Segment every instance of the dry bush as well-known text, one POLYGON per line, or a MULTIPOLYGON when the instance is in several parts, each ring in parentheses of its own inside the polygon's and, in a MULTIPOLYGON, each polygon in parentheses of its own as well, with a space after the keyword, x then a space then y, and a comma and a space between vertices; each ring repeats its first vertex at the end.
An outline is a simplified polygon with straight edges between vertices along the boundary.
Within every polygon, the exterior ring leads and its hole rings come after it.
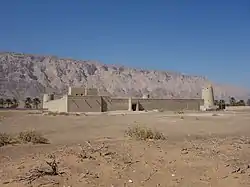
POLYGON ((0 133, 0 147, 5 146, 7 145, 16 143, 16 141, 14 137, 6 133, 0 133))
POLYGON ((165 109, 162 108, 158 109, 158 112, 164 112, 164 110, 165 109))
POLYGON ((57 114, 67 116, 70 114, 66 112, 60 112, 57 114))
POLYGON ((55 116, 59 113, 49 111, 46 115, 53 116, 55 116))
POLYGON ((24 131, 26 132, 21 132, 19 133, 15 136, 9 135, 11 134, 4 133, 0 133, 0 147, 12 144, 28 143, 30 142, 34 144, 47 144, 49 143, 48 139, 44 137, 39 133, 35 131, 24 131))
POLYGON ((30 112, 27 113, 33 115, 39 114, 42 114, 44 112, 40 111, 32 111, 30 112))
POLYGON ((65 112, 55 112, 49 111, 47 114, 47 115, 52 116, 62 115, 65 116, 69 116, 69 113, 65 112))
POLYGON ((184 114, 184 111, 176 111, 173 113, 178 114, 184 114))
POLYGON ((58 165, 56 161, 56 156, 54 155, 49 155, 48 157, 52 160, 50 161, 46 161, 47 165, 51 167, 49 168, 52 169, 48 172, 47 173, 47 174, 52 175, 58 175, 59 174, 58 169, 58 165))
POLYGON ((80 153, 76 156, 81 160, 79 161, 83 161, 85 159, 96 160, 96 157, 97 155, 102 156, 106 156, 113 153, 109 152, 103 153, 103 152, 107 151, 108 147, 109 146, 106 146, 103 142, 102 145, 97 147, 98 148, 95 148, 91 145, 89 141, 84 142, 86 143, 87 147, 86 146, 82 146, 80 147, 81 149, 80 153))
POLYGON ((158 140, 164 140, 166 139, 164 135, 160 132, 155 130, 154 131, 148 128, 139 126, 135 126, 137 127, 129 128, 126 132, 125 130, 125 135, 126 135, 130 137, 134 138, 138 140, 145 140, 149 139, 158 140))
MULTIPOLYGON (((41 168, 43 169, 37 168, 36 168, 29 170, 30 171, 23 176, 21 176, 17 177, 14 181, 13 179, 12 182, 27 182, 28 185, 31 186, 32 182, 42 177, 47 176, 54 176, 64 174, 64 172, 58 172, 58 165, 56 161, 56 157, 53 155, 49 155, 51 160, 52 161, 46 161, 46 163, 49 167, 49 169, 41 168)), ((51 180, 50 182, 49 180, 49 186, 58 186, 58 182, 51 180)), ((48 183, 46 183, 46 187, 48 184, 48 183)), ((43 184, 42 186, 44 186, 43 184)))
POLYGON ((49 143, 48 139, 44 137, 39 133, 35 131, 23 131, 25 132, 21 132, 18 134, 18 138, 21 142, 25 143, 29 143, 30 142, 34 144, 45 144, 49 143))

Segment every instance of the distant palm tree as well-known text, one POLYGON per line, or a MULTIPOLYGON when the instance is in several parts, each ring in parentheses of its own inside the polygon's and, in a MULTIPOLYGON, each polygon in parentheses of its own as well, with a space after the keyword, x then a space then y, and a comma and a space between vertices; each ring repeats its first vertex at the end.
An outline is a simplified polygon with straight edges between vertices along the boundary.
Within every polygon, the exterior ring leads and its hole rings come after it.
POLYGON ((38 107, 41 102, 39 98, 34 98, 32 102, 33 106, 37 109, 38 109, 38 107))
POLYGON ((232 106, 235 106, 236 104, 236 99, 233 97, 231 97, 229 102, 230 102, 231 107, 232 106))
POLYGON ((214 105, 218 106, 219 105, 219 101, 218 100, 214 100, 214 105))
POLYGON ((226 100, 220 100, 218 103, 219 109, 221 110, 225 109, 226 106, 225 101, 226 100))
POLYGON ((13 104, 12 105, 13 108, 17 108, 19 104, 18 100, 15 98, 13 98, 12 101, 13 104))
POLYGON ((6 102, 8 109, 13 103, 11 99, 6 99, 6 102))
POLYGON ((4 108, 5 106, 5 100, 2 98, 0 98, 0 108, 4 108))
POLYGON ((32 108, 32 104, 31 106, 32 102, 32 99, 29 97, 28 96, 25 100, 25 108, 32 108))
POLYGON ((238 107, 239 106, 245 106, 246 105, 244 100, 241 100, 236 103, 238 107))

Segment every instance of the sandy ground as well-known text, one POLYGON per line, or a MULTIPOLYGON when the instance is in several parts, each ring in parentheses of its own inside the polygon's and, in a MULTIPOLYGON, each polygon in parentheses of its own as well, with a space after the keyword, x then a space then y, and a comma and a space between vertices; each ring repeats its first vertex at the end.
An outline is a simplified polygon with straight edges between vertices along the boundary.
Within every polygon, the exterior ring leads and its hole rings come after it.
POLYGON ((0 111, 0 132, 15 133, 26 130, 35 130, 42 133, 51 143, 44 145, 15 145, 0 147, 0 186, 12 187, 41 186, 46 187, 53 186, 78 187, 87 186, 120 187, 135 187, 142 186, 151 187, 155 186, 202 187, 212 186, 217 187, 241 187, 250 186, 250 111, 232 111, 212 113, 187 113, 180 115, 169 112, 155 112, 135 114, 121 113, 97 115, 63 116, 46 116, 25 111, 0 111), (124 136, 126 129, 138 125, 145 126, 162 132, 167 138, 166 140, 156 140, 140 141, 124 136), (58 164, 58 175, 52 175, 48 173, 50 166, 46 162, 51 162, 53 154, 58 164), (38 171, 48 171, 41 175, 38 171))

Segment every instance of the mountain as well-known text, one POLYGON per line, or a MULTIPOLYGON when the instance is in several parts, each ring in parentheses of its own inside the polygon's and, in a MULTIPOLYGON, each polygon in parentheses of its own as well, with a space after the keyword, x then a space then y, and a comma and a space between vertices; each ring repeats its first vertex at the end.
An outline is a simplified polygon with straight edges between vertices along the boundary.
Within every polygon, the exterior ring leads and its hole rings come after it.
MULTIPOLYGON (((0 97, 15 97, 21 99, 23 99, 28 96, 34 97, 36 96, 40 96, 44 93, 54 92, 58 94, 66 93, 68 86, 86 86, 99 88, 101 94, 123 97, 128 96, 135 96, 140 97, 144 94, 150 94, 150 97, 157 98, 197 98, 201 97, 201 90, 202 86, 206 85, 210 82, 205 77, 186 75, 180 73, 172 72, 137 69, 115 65, 107 65, 94 61, 89 61, 60 58, 53 56, 43 56, 8 52, 0 53, 0 97)), ((221 98, 228 99, 229 96, 233 96, 240 99, 246 99, 249 94, 249 90, 242 88, 238 88, 235 86, 221 85, 214 83, 214 91, 217 98, 221 98)))

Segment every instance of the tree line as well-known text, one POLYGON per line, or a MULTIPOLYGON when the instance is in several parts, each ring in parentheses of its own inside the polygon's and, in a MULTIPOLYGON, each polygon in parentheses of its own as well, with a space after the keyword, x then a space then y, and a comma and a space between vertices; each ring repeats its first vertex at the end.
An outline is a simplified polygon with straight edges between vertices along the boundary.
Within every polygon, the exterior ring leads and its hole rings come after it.
MULTIPOLYGON (((19 102, 16 98, 11 98, 13 99, 8 98, 6 99, 0 98, 0 108, 16 108, 18 107, 20 103, 19 102)), ((24 108, 28 108, 30 109, 35 108, 33 109, 38 109, 40 104, 41 104, 41 100, 39 98, 35 97, 36 98, 27 97, 24 101, 24 108)))
POLYGON ((214 103, 215 105, 220 106, 218 107, 222 109, 226 107, 224 106, 247 106, 245 105, 250 106, 250 100, 249 98, 245 104, 245 101, 243 100, 239 100, 237 101, 234 97, 230 97, 229 99, 229 103, 226 103, 225 100, 215 100, 214 103))

